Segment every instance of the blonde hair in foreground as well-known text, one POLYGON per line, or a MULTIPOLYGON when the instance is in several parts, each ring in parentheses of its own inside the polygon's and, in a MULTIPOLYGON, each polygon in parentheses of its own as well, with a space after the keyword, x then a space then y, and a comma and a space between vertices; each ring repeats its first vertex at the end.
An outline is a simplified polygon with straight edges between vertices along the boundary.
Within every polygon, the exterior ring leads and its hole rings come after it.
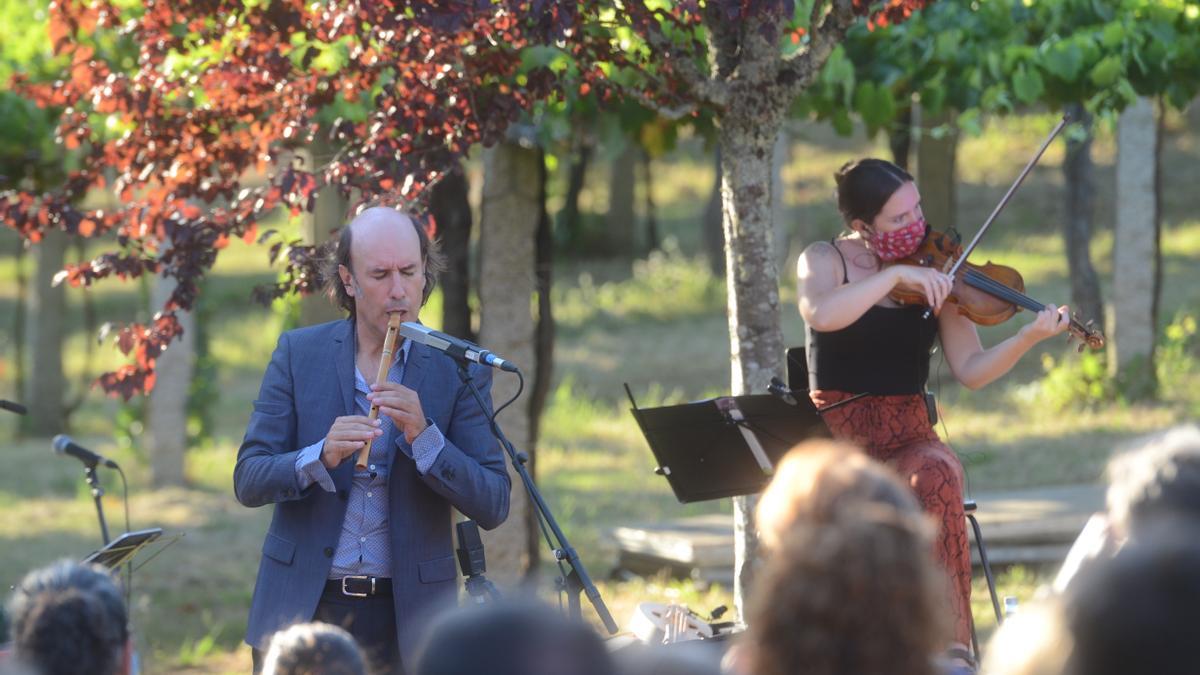
POLYGON ((769 551, 779 547, 787 532, 800 523, 821 523, 834 520, 839 512, 849 506, 865 503, 885 504, 902 513, 925 519, 921 508, 910 488, 886 466, 870 458, 855 445, 831 440, 810 440, 794 446, 777 466, 773 479, 761 496, 756 511, 756 521, 762 546, 769 551))

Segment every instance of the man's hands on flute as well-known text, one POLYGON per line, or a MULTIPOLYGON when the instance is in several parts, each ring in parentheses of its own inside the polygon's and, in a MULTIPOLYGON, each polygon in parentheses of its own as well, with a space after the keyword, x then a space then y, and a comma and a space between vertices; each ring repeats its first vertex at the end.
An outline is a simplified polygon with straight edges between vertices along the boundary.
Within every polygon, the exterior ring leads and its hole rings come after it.
POLYGON ((412 443, 428 427, 417 392, 400 384, 391 382, 383 382, 372 386, 372 392, 366 396, 371 405, 379 405, 379 414, 386 414, 391 418, 398 429, 402 430, 408 443, 412 443))
POLYGON ((321 461, 327 469, 333 469, 340 465, 344 459, 360 450, 367 441, 381 435, 380 422, 366 416, 356 415, 336 417, 325 439, 321 454, 321 461))

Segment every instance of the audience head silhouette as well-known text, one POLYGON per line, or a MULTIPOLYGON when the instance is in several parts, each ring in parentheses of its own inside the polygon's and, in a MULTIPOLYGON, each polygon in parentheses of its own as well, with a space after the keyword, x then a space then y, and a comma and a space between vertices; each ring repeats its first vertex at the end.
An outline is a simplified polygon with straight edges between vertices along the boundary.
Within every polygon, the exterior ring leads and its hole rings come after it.
POLYGON ((1133 537, 1159 524, 1169 527, 1181 519, 1200 523, 1200 427, 1185 424, 1152 437, 1133 450, 1120 454, 1111 461, 1109 467, 1110 485, 1107 495, 1108 509, 1115 535, 1123 539, 1133 537))
POLYGON ((910 488, 901 481, 892 470, 870 458, 854 445, 830 440, 813 440, 796 445, 777 466, 773 479, 763 493, 756 510, 756 521, 763 546, 769 550, 777 547, 788 532, 799 523, 820 523, 833 521, 843 509, 866 503, 887 505, 903 513, 921 518, 922 511, 910 488))
POLYGON ((1114 675, 1130 673, 1154 673, 1158 675, 1182 675, 1196 672, 1195 658, 1191 656, 1196 627, 1200 625, 1200 546, 1197 535, 1200 531, 1192 526, 1168 536, 1144 538, 1124 547, 1110 559, 1102 560, 1084 570, 1065 598, 1066 622, 1076 645, 1067 666, 1070 675, 1114 675))
POLYGON ((130 656, 127 610, 120 591, 108 569, 66 560, 33 571, 26 575, 13 592, 9 607, 12 624, 13 652, 16 659, 42 675, 116 675, 128 672, 130 656))
POLYGON ((734 660, 738 669, 756 675, 782 675, 801 672, 811 675, 834 675, 885 672, 901 675, 933 675, 935 654, 941 649, 948 623, 943 599, 948 584, 932 558, 933 527, 909 487, 887 468, 850 445, 828 441, 811 441, 795 447, 780 464, 757 509, 760 538, 770 553, 754 587, 747 615, 749 628, 734 660))
POLYGON ((293 625, 276 633, 272 638, 263 663, 263 675, 366 675, 367 669, 363 655, 353 637, 346 631, 333 625, 317 622, 293 625))
POLYGON ((611 660, 598 634, 587 625, 565 618, 562 613, 529 600, 506 600, 492 605, 465 608, 444 614, 430 628, 416 660, 413 675, 461 675, 465 673, 486 673, 490 675, 614 675, 611 660))

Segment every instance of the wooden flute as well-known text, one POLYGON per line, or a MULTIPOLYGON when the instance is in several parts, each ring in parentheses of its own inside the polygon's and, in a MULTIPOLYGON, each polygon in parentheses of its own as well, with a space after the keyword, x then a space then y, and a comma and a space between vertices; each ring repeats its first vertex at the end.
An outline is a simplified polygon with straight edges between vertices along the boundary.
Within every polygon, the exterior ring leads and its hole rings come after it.
MULTIPOLYGON (((388 373, 392 364, 392 357, 399 332, 401 317, 397 312, 390 315, 375 384, 381 384, 387 381, 388 373)), ((356 461, 356 469, 363 470, 367 469, 369 456, 374 438, 372 436, 358 453, 356 461)), ((377 403, 371 406, 368 416, 371 420, 378 419, 379 407, 377 403)))

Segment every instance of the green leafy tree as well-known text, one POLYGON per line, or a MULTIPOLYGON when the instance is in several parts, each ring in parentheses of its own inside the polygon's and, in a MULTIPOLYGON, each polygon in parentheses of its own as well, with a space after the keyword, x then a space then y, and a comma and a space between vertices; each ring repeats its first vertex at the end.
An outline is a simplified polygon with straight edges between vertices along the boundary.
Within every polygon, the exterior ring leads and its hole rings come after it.
MULTIPOLYGON (((840 50, 835 50, 818 84, 809 89, 798 110, 830 121, 842 134, 852 131, 854 113, 871 134, 881 130, 904 136, 908 130, 907 106, 913 103, 934 117, 948 111, 966 133, 978 133, 983 116, 1016 112, 1037 105, 1070 112, 1078 123, 1065 134, 1068 151, 1063 167, 1067 185, 1067 218, 1064 229, 1072 289, 1072 306, 1086 318, 1103 322, 1099 281, 1089 256, 1093 194, 1090 148, 1091 119, 1111 120, 1142 96, 1179 109, 1189 104, 1200 87, 1200 5, 1190 0, 1106 0, 1050 0, 1043 2, 1003 1, 980 3, 936 3, 922 9, 909 21, 872 31, 858 25, 850 30, 840 50)), ((1159 277, 1157 244, 1149 258, 1134 265, 1159 277)), ((1157 289, 1134 305, 1156 307, 1157 289)), ((954 134, 959 129, 941 128, 934 133, 954 134)), ((1157 227, 1144 238, 1157 242, 1157 227)), ((1156 317, 1134 319, 1154 326, 1156 317)), ((1143 342, 1153 347, 1153 335, 1143 342)))
MULTIPOLYGON (((64 430, 72 406, 67 402, 62 353, 66 299, 64 289, 55 287, 52 280, 62 265, 70 240, 59 232, 29 247, 19 241, 13 246, 18 290, 12 320, 16 397, 26 401, 37 414, 22 418, 21 430, 30 433, 47 436, 64 430), (27 249, 31 251, 35 269, 31 279, 26 278, 24 260, 27 249), (38 374, 34 378, 25 377, 27 369, 38 374)), ((67 169, 64 150, 54 142, 55 111, 46 111, 7 87, 0 87, 0 190, 22 187, 38 190, 62 182, 67 169)), ((65 65, 63 59, 56 58, 41 36, 46 27, 46 8, 24 2, 1 0, 0 9, 6 19, 0 26, 0 82, 7 82, 18 70, 38 81, 51 82, 65 65)))
MULTIPOLYGON (((705 3, 638 0, 624 3, 585 2, 584 42, 607 40, 612 47, 602 63, 586 64, 581 73, 603 73, 605 82, 613 82, 615 73, 631 77, 620 89, 670 118, 711 113, 721 150, 722 192, 733 394, 764 391, 772 376, 783 373, 783 344, 770 193, 773 146, 795 98, 816 81, 827 59, 851 26, 864 16, 874 25, 902 22, 924 3, 918 0, 890 0, 884 4, 859 0, 816 0, 798 3, 785 0, 715 0, 705 3)), ((740 497, 735 503, 735 599, 739 601, 749 578, 756 545, 752 520, 753 500, 740 497)))

